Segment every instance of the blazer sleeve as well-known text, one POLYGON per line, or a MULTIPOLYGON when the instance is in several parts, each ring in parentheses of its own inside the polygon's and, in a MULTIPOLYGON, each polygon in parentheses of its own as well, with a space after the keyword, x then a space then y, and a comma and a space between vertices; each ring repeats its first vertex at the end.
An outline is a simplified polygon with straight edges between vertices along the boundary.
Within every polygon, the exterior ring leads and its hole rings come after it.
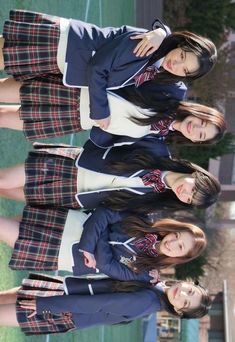
POLYGON ((149 283, 152 278, 148 273, 148 270, 138 273, 133 271, 127 266, 123 264, 114 257, 112 250, 112 248, 108 242, 109 241, 105 241, 104 236, 98 241, 95 256, 95 257, 99 271, 107 275, 111 278, 116 279, 123 281, 136 281, 145 282, 149 283))
MULTIPOLYGON (((108 81, 110 73, 114 70, 122 70, 131 66, 137 61, 139 62, 142 60, 147 62, 150 57, 136 57, 133 52, 136 45, 136 41, 130 39, 131 34, 137 34, 141 32, 129 32, 116 38, 104 45, 98 50, 92 58, 88 66, 89 87, 90 105, 90 115, 91 119, 95 120, 107 118, 110 114, 107 95, 108 81)), ((121 85, 119 80, 117 80, 117 86, 121 85)))
POLYGON ((130 293, 118 293, 100 294, 92 296, 88 295, 67 295, 48 297, 38 297, 36 301, 37 314, 42 314, 46 311, 50 311, 52 314, 56 314, 64 312, 68 312, 80 314, 92 314, 97 313, 97 316, 100 311, 110 314, 117 315, 132 315, 136 316, 140 315, 153 306, 152 304, 155 300, 155 306, 153 310, 154 311, 158 309, 158 300, 160 309, 160 299, 154 294, 152 290, 146 289, 142 290, 130 293))
POLYGON ((102 207, 98 207, 95 211, 87 220, 84 225, 83 232, 79 244, 79 249, 89 252, 94 254, 96 248, 97 242, 102 234, 107 230, 109 225, 120 221, 125 214, 102 207))

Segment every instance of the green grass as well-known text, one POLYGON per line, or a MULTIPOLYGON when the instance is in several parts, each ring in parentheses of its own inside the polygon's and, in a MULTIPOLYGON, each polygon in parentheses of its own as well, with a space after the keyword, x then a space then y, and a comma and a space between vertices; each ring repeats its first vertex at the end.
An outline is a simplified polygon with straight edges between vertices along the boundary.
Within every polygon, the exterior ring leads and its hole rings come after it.
MULTIPOLYGON (((0 29, 2 30, 3 21, 8 18, 8 13, 10 9, 15 8, 26 9, 65 17, 85 20, 87 0, 81 0, 9 0, 1 2, 0 19, 0 29)), ((99 327, 61 335, 51 336, 49 341, 73 342, 71 341, 88 342, 100 341, 107 342, 126 342, 133 341, 138 342, 142 340, 141 322, 137 321, 129 325, 110 327, 99 327)), ((88 13, 88 21, 100 25, 99 2, 102 6, 102 26, 119 26, 123 24, 135 25, 134 6, 134 0, 90 0, 90 7, 88 13)), ((26 157, 27 151, 31 148, 31 144, 26 142, 22 133, 5 129, 1 129, 0 162, 0 167, 5 167, 13 165, 17 163, 22 163, 26 157)), ((27 276, 27 272, 21 272, 11 271, 7 266, 12 250, 2 243, 0 245, 0 263, 1 267, 0 290, 10 288, 20 284, 22 278, 27 276)), ((46 341, 46 337, 26 337, 16 328, 0 328, 0 342, 46 341)), ((0 214, 8 216, 20 214, 23 208, 22 204, 0 198, 0 214)), ((74 136, 73 145, 82 145, 88 136, 88 132, 82 132, 74 136)), ((70 135, 62 138, 48 140, 48 142, 55 142, 70 143, 70 135)), ((0 77, 6 77, 3 72, 0 77)))

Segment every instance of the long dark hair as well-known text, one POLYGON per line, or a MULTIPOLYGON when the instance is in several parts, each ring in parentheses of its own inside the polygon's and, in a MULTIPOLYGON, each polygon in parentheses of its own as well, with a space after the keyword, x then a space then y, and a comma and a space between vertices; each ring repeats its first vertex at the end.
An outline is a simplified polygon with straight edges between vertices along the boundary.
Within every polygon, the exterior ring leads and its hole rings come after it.
POLYGON ((180 48, 185 51, 194 53, 198 57, 199 66, 198 70, 183 77, 181 76, 174 75, 164 70, 156 75, 154 80, 158 83, 170 83, 180 81, 191 81, 201 77, 208 73, 214 66, 217 60, 217 50, 213 42, 206 38, 191 32, 187 31, 182 31, 180 32, 174 32, 170 35, 164 39, 158 50, 152 55, 148 63, 149 66, 154 63, 158 60, 167 55, 172 49, 180 48))
MULTIPOLYGON (((155 78, 147 82, 146 83, 169 84, 173 84, 179 81, 192 81, 208 73, 215 65, 217 58, 217 51, 215 45, 208 39, 199 35, 186 31, 181 32, 175 32, 164 39, 157 51, 153 54, 148 63, 147 66, 152 64, 165 56, 173 49, 180 48, 187 52, 193 52, 198 57, 199 67, 200 68, 193 73, 185 76, 184 77, 171 74, 162 68, 161 72, 157 73, 155 78)), ((118 94, 122 97, 136 105, 142 106, 144 102, 146 108, 151 108, 155 104, 159 105, 159 101, 154 94, 148 94, 145 88, 145 83, 144 83, 137 88, 133 85, 128 86, 112 91, 118 94)))
POLYGON ((150 233, 158 235, 161 239, 170 233, 183 232, 188 232, 193 238, 193 248, 185 255, 181 257, 171 257, 161 254, 156 257, 152 257, 145 254, 140 255, 136 256, 136 260, 131 263, 130 266, 134 271, 139 272, 148 269, 158 268, 159 269, 178 264, 185 263, 199 256, 202 252, 206 246, 206 238, 204 232, 197 226, 193 224, 179 221, 171 219, 165 219, 157 220, 152 223, 138 216, 127 216, 122 222, 123 230, 130 236, 139 238, 144 236, 150 233))
POLYGON ((185 102, 183 101, 179 102, 170 100, 172 101, 165 101, 165 111, 163 108, 163 103, 161 106, 162 108, 160 113, 156 108, 151 109, 151 114, 145 114, 146 118, 140 118, 132 117, 131 120, 139 125, 150 125, 156 123, 160 120, 164 120, 169 119, 178 121, 182 122, 186 117, 191 115, 208 122, 214 125, 217 129, 217 133, 212 139, 204 141, 197 142, 193 142, 184 136, 183 136, 181 132, 175 131, 170 131, 166 137, 166 142, 170 143, 172 142, 184 144, 212 144, 216 143, 223 137, 226 130, 226 125, 223 114, 218 111, 217 109, 200 104, 195 103, 191 102, 185 102))
MULTIPOLYGON (((156 287, 152 285, 138 282, 133 282, 113 281, 111 286, 114 292, 132 292, 140 290, 144 288, 147 288, 153 291, 163 304, 162 310, 165 310, 171 314, 179 317, 183 319, 200 318, 207 314, 211 306, 211 300, 207 290, 196 281, 194 284, 200 291, 202 296, 201 301, 199 307, 193 309, 187 308, 181 310, 177 312, 174 307, 170 302, 166 294, 156 287)), ((165 281, 165 286, 171 286, 178 282, 182 282, 177 280, 175 281, 171 280, 169 281, 165 281)))
POLYGON ((191 208, 193 205, 199 208, 205 208, 216 202, 220 193, 220 184, 216 178, 209 172, 197 165, 185 160, 175 160, 168 158, 160 157, 156 160, 149 154, 144 151, 139 150, 129 155, 121 161, 112 163, 109 167, 111 170, 115 170, 118 174, 122 175, 124 171, 138 171, 143 169, 147 171, 158 169, 162 171, 170 171, 188 174, 193 174, 195 181, 195 191, 192 199, 192 203, 189 204, 181 202, 177 197, 172 190, 167 189, 162 193, 151 192, 144 195, 138 195, 121 191, 111 196, 104 200, 104 205, 115 210, 130 210, 139 213, 148 213, 160 209, 181 208, 191 208))

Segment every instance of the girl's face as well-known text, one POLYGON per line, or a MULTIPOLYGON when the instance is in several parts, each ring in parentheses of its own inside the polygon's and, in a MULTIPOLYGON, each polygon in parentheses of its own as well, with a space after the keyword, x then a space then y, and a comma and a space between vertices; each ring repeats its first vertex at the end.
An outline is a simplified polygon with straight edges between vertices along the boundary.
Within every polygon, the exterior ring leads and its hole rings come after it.
POLYGON ((194 239, 191 233, 182 231, 184 232, 177 232, 173 233, 173 232, 166 235, 162 240, 160 244, 160 252, 165 255, 171 257, 181 257, 187 255, 194 247, 194 239))
POLYGON ((198 58, 193 52, 189 52, 185 51, 181 48, 177 48, 172 50, 166 55, 162 64, 162 67, 168 72, 178 76, 182 76, 183 77, 187 75, 195 72, 199 69, 199 65, 198 58))
POLYGON ((182 134, 182 135, 193 142, 197 142, 210 140, 214 138, 218 133, 218 130, 216 126, 210 122, 206 120, 204 120, 192 115, 189 115, 180 123, 179 130, 182 134))
POLYGON ((192 200, 195 190, 195 178, 191 175, 190 174, 188 175, 179 173, 179 176, 175 178, 172 185, 171 186, 172 191, 174 192, 178 199, 184 203, 192 204, 192 200))
POLYGON ((167 295, 170 302, 174 307, 177 312, 181 312, 182 308, 184 312, 188 310, 186 309, 194 309, 200 306, 200 305, 202 298, 201 290, 192 283, 186 282, 180 282, 171 286, 167 291, 167 295))

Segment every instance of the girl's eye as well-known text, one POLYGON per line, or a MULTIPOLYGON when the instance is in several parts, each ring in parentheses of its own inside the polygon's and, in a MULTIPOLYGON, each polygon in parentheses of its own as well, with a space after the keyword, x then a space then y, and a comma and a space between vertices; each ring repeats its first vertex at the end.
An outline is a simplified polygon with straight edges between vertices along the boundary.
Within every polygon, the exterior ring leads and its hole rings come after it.
POLYGON ((184 57, 184 54, 182 50, 181 54, 181 58, 183 61, 184 57))

